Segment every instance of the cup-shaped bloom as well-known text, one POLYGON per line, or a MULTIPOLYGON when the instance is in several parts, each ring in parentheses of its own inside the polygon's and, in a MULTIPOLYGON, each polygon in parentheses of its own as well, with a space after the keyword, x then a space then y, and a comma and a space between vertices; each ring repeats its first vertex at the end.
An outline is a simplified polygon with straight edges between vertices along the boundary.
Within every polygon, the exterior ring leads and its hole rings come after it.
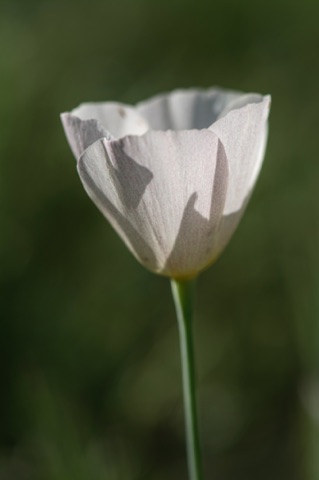
POLYGON ((231 237, 244 211, 262 165, 267 137, 267 121, 271 97, 257 94, 246 94, 214 88, 207 90, 178 90, 168 94, 160 95, 138 104, 134 107, 118 103, 87 103, 61 116, 66 135, 77 162, 78 171, 86 192, 111 224, 137 259, 150 270, 176 279, 190 278, 215 261, 231 237))

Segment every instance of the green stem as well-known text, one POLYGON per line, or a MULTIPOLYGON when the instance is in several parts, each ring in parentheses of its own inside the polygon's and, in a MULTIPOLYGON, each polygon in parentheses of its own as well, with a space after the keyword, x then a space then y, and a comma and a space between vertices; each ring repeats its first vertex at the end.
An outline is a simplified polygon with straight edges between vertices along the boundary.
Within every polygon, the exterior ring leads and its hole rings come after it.
POLYGON ((201 462, 200 448, 198 428, 195 381, 195 373, 193 343, 192 324, 193 297, 192 292, 193 282, 189 281, 180 281, 172 279, 171 283, 173 296, 175 304, 179 329, 182 368, 184 401, 188 464, 190 480, 203 480, 201 462))

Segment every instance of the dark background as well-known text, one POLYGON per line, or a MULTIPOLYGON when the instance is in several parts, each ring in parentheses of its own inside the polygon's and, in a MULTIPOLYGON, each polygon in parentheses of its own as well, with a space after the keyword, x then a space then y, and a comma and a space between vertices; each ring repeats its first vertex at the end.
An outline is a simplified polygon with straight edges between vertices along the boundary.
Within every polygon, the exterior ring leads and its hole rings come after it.
POLYGON ((1 0, 0 7, 0 273, 1 302, 0 339, 0 480, 183 480, 187 479, 177 328, 168 280, 146 272, 134 259, 86 195, 76 174, 75 163, 60 126, 59 113, 86 101, 112 100, 134 103, 159 92, 181 87, 214 85, 272 95, 269 144, 262 173, 246 213, 235 236, 216 265, 202 274, 197 285, 196 340, 201 430, 206 479, 227 480, 319 480, 319 210, 318 206, 319 80, 319 2, 312 0, 224 1, 71 0, 65 1, 1 0))

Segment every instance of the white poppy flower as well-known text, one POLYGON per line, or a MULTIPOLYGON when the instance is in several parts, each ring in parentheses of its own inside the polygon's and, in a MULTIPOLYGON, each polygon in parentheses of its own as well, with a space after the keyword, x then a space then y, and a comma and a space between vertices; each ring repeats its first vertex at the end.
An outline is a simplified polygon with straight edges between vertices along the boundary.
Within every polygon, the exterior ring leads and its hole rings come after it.
POLYGON ((138 104, 134 107, 118 103, 87 103, 61 116, 66 135, 77 162, 78 171, 86 192, 111 224, 137 259, 150 270, 177 279, 189 279, 215 261, 229 240, 239 222, 258 176, 263 159, 267 136, 267 120, 271 97, 257 94, 246 94, 214 88, 207 90, 178 90, 168 94, 160 95, 138 104))

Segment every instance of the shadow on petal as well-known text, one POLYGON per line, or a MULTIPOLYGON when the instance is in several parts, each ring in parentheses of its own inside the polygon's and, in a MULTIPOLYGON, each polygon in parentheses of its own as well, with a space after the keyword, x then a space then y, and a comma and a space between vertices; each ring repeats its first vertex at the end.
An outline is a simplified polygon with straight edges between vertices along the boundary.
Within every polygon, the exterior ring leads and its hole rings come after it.
POLYGON ((188 202, 176 242, 164 269, 161 273, 165 275, 183 279, 190 278, 197 275, 200 271, 206 269, 216 261, 231 239, 240 222, 248 203, 249 197, 244 202, 241 209, 239 211, 223 216, 215 228, 209 228, 209 221, 202 217, 199 213, 194 210, 194 196, 196 202, 196 194, 193 194, 188 202), (193 230, 197 229, 202 232, 203 239, 206 236, 207 247, 200 254, 196 250, 196 244, 190 246, 189 242, 190 232, 187 227, 188 222, 190 217, 194 226, 193 230), (190 268, 190 262, 186 255, 188 251, 190 258, 197 258, 196 268, 190 268), (183 244, 183 238, 185 238, 185 243, 188 242, 187 248, 183 244), (185 267, 181 271, 181 265, 185 267))
POLYGON ((193 263, 190 257, 198 257, 199 254, 198 249, 199 236, 204 236, 206 231, 206 235, 208 235, 207 228, 209 221, 195 210, 195 206, 198 195, 195 191, 189 199, 185 208, 179 230, 172 250, 163 269, 163 273, 174 277, 186 275, 187 277, 187 270, 193 270, 189 268, 189 262, 193 263))
POLYGON ((190 197, 185 208, 178 233, 172 250, 168 258, 162 273, 166 275, 170 275, 174 277, 187 277, 195 275, 213 261, 216 257, 216 243, 218 240, 219 228, 226 200, 229 173, 228 168, 228 162, 223 144, 219 140, 218 145, 217 157, 213 188, 212 192, 209 218, 203 217, 195 208, 198 195, 195 191, 190 197))
POLYGON ((134 159, 127 155, 121 146, 121 143, 112 142, 103 144, 106 151, 106 160, 110 175, 125 207, 130 210, 137 208, 148 185, 153 178, 152 172, 147 168, 138 164, 134 159))

